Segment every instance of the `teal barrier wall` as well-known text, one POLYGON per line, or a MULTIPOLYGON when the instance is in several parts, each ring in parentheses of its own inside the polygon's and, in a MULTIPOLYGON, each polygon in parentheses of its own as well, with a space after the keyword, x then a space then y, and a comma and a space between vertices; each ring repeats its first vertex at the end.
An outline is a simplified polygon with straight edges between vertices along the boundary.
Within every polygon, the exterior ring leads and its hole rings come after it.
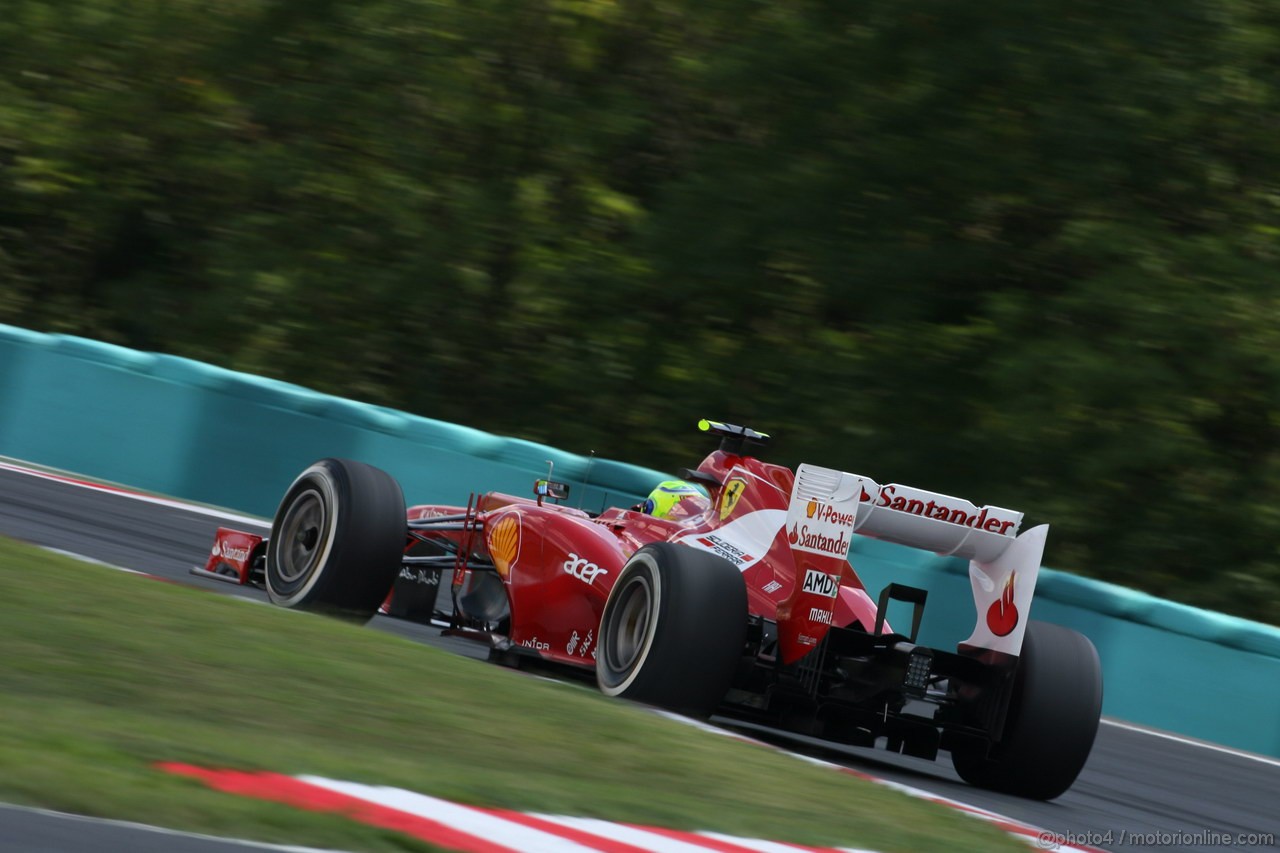
MULTIPOLYGON (((472 489, 495 489, 525 495, 552 459, 557 478, 573 484, 572 502, 591 509, 637 502, 666 474, 610 460, 592 460, 543 445, 325 395, 295 385, 254 377, 177 357, 139 352, 75 337, 51 335, 0 325, 0 454, 167 494, 269 517, 288 483, 306 464, 325 456, 355 457, 388 470, 400 480, 410 503, 465 502, 472 489)), ((1041 574, 1032 617, 1077 628, 1097 644, 1106 677, 1106 715, 1280 757, 1280 629, 1168 602, 1142 593, 1046 569, 1041 574)), ((970 635, 975 619, 965 562, 857 537, 850 558, 874 597, 890 580, 930 590, 921 639, 928 644, 947 648, 970 635)), ((890 621, 905 622, 907 614, 890 610, 890 621)))
POLYGON ((94 341, 0 326, 0 454, 194 500, 269 517, 290 480, 313 460, 327 456, 358 458, 394 473, 411 503, 465 503, 472 489, 531 494, 533 479, 547 473, 547 461, 554 461, 556 478, 572 483, 570 503, 592 509, 638 502, 667 474, 609 460, 593 460, 552 447, 338 398, 286 383, 250 376, 178 357, 139 352, 94 341))

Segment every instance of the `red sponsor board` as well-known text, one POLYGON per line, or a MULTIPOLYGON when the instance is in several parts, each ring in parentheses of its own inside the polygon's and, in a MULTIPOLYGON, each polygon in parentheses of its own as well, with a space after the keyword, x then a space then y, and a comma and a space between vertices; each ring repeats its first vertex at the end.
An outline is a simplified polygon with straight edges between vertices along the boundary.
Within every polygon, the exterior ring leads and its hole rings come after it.
POLYGON ((237 578, 239 583, 244 584, 248 582, 251 564, 255 550, 263 541, 263 537, 256 535, 219 527, 216 532, 215 541, 205 566, 205 572, 237 578))

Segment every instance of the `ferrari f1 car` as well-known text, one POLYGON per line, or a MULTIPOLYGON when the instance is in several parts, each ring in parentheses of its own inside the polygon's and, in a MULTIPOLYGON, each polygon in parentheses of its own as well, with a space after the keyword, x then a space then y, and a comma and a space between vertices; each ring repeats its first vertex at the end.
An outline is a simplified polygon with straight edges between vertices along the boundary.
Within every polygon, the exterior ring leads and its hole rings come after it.
POLYGON ((389 474, 360 462, 325 458, 303 471, 284 494, 268 538, 220 528, 208 563, 195 573, 263 586, 276 605, 369 619, 377 610, 446 626, 445 631, 486 643, 493 659, 513 665, 531 659, 593 676, 602 692, 694 715, 714 714, 849 744, 873 746, 931 759, 947 750, 960 777, 973 784, 1039 800, 1054 798, 1069 788, 1087 760, 1099 723, 1102 692, 1100 662, 1091 641, 1076 632, 1028 619, 1048 526, 1019 533, 1022 513, 808 464, 794 471, 747 454, 769 437, 742 426, 704 421, 699 426, 720 439, 720 446, 684 476, 709 492, 698 513, 665 517, 622 507, 591 514, 564 504, 568 486, 539 479, 532 499, 488 491, 460 506, 405 506, 401 488, 389 474), (855 536, 867 536, 967 559, 976 611, 974 631, 951 650, 917 644, 927 592, 892 582, 873 600, 846 559, 855 536), (912 608, 910 631, 895 632, 885 619, 890 600, 912 608))

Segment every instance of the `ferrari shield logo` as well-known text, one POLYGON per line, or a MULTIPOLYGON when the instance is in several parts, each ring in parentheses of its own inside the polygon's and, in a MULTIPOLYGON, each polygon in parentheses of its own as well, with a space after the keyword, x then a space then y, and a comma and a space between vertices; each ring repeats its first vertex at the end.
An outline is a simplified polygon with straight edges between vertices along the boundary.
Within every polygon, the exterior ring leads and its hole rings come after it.
POLYGON ((744 479, 734 478, 725 485, 720 510, 720 519, 725 520, 732 514, 737 505, 739 500, 747 485, 744 479))

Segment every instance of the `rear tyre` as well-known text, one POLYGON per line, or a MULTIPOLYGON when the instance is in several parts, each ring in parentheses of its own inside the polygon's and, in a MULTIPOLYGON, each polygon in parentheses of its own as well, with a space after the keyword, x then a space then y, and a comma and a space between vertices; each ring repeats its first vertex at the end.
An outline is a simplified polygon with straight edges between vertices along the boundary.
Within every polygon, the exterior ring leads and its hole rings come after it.
POLYGON ((1080 633, 1051 624, 1032 621, 1027 627, 1001 742, 992 745, 989 752, 952 751, 952 763, 962 779, 976 786, 1038 800, 1050 800, 1062 794, 1073 784, 1089 756, 1100 721, 1102 698, 1102 674, 1098 655, 1091 641, 1080 633))
POLYGON ((374 614, 390 590, 400 566, 407 536, 404 500, 398 481, 379 469, 351 460, 323 459, 303 471, 286 492, 274 518, 266 556, 265 583, 270 600, 277 605, 297 609, 319 611, 363 622, 374 614))
POLYGON ((608 597, 602 616, 596 660, 598 685, 605 695, 622 697, 696 716, 709 716, 724 697, 744 649, 748 599, 740 571, 728 561, 707 552, 672 543, 654 543, 639 549, 623 568, 608 597))

